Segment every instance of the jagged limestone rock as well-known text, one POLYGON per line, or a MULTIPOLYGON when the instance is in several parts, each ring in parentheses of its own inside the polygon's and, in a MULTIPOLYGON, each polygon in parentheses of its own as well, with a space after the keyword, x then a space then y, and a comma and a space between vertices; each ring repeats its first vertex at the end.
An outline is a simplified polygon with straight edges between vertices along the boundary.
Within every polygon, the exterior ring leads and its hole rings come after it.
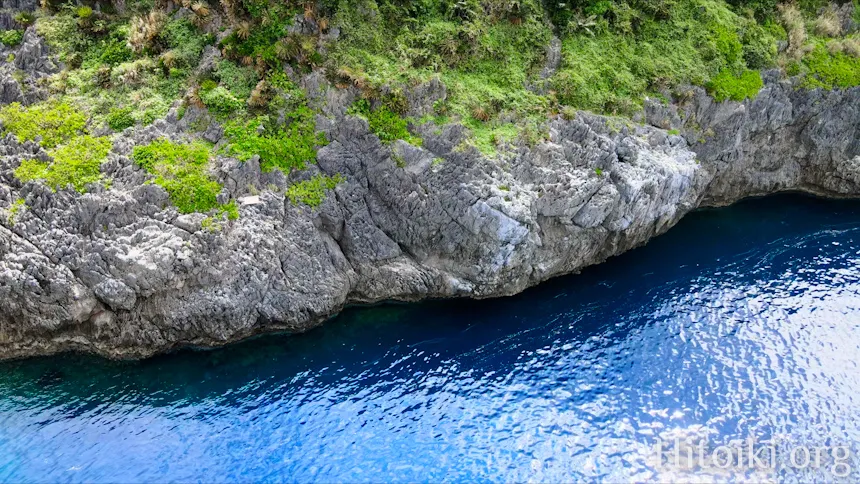
MULTIPOLYGON (((716 103, 696 88, 674 104, 648 106, 646 126, 584 113, 551 122, 549 140, 492 160, 463 145, 463 127, 419 126, 424 142, 421 148, 399 142, 384 146, 361 118, 344 115, 356 92, 331 88, 314 90, 326 116, 317 121, 332 142, 319 151, 317 166, 298 174, 263 173, 255 159, 245 163, 219 156, 215 174, 225 187, 224 197, 241 199, 239 220, 204 228, 204 215, 179 215, 162 188, 146 183, 147 175, 129 160, 132 147, 162 137, 180 139, 192 113, 178 123, 174 114, 147 127, 129 129, 119 135, 101 172, 113 181, 109 190, 98 186, 85 195, 17 180, 13 172, 24 157, 46 156, 40 147, 8 136, 0 140, 0 212, 22 199, 26 207, 12 221, 0 216, 0 359, 78 350, 119 358, 143 357, 186 345, 217 346, 271 330, 304 331, 315 327, 350 303, 449 297, 484 298, 511 295, 553 277, 577 271, 642 244, 673 226, 687 212, 704 205, 723 205, 748 196, 795 190, 837 197, 858 196, 860 186, 860 90, 806 91, 771 76, 762 92, 752 101, 716 103), (318 173, 345 177, 317 209, 293 204, 282 193, 289 180, 307 179, 318 173), (248 186, 264 188, 249 197, 248 186), (679 136, 662 128, 679 129, 679 136)), ((428 106, 445 91, 431 86, 412 94, 416 106, 428 106)), ((317 77, 305 82, 316 86, 325 81, 317 77)))

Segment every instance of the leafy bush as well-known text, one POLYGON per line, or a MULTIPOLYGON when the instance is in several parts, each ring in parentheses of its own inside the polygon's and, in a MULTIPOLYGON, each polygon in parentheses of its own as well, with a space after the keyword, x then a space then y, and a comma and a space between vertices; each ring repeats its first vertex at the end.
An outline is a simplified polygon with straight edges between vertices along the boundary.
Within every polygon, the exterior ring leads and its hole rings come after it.
POLYGON ((308 180, 293 184, 287 189, 286 194, 287 198, 295 205, 302 203, 314 208, 318 206, 324 201, 326 190, 332 190, 340 183, 345 180, 339 173, 332 177, 319 174, 308 180))
POLYGON ((14 47, 20 44, 23 38, 23 32, 18 30, 7 30, 5 31, 0 31, 0 42, 8 47, 14 47))
POLYGON ((77 137, 65 144, 49 151, 49 155, 53 157, 53 162, 43 162, 36 159, 24 160, 15 172, 16 177, 25 182, 33 180, 44 180, 46 184, 56 190, 71 184, 78 192, 84 192, 86 186, 91 183, 96 183, 101 180, 100 167, 107 157, 111 147, 111 141, 106 137, 94 137, 87 135, 77 137))
POLYGON ((407 128, 407 121, 392 111, 386 105, 381 105, 375 109, 371 109, 370 104, 367 100, 362 99, 354 103, 349 110, 349 114, 356 115, 363 117, 368 121, 371 131, 378 136, 383 143, 388 144, 398 139, 406 141, 412 144, 420 146, 421 140, 410 133, 407 128))
POLYGON ((221 85, 230 91, 237 99, 244 100, 248 99, 252 90, 259 80, 253 69, 238 66, 230 60, 222 60, 217 65, 214 73, 221 85))
POLYGON ((4 130, 13 134, 21 141, 32 140, 41 137, 40 144, 46 148, 52 148, 84 133, 87 117, 67 103, 48 102, 24 108, 18 103, 13 103, 0 109, 0 121, 2 121, 4 130))
POLYGON ((732 26, 715 23, 710 26, 710 36, 713 40, 717 49, 725 61, 727 65, 731 66, 736 64, 741 58, 743 51, 743 47, 736 31, 732 26))
POLYGON ((78 18, 83 19, 87 19, 93 16, 94 12, 92 8, 88 6, 81 6, 76 9, 76 14, 78 18))
POLYGON ((803 64, 809 69, 804 81, 804 87, 811 88, 821 87, 826 89, 847 88, 860 85, 860 58, 853 57, 842 52, 831 53, 823 45, 818 45, 807 55, 803 59, 803 64))
POLYGON ((135 125, 135 120, 133 116, 134 109, 130 107, 123 108, 115 108, 111 110, 107 117, 107 125, 113 130, 118 132, 135 125))
POLYGON ((36 18, 34 14, 30 12, 24 11, 20 11, 14 15, 13 19, 19 24, 25 27, 32 25, 35 22, 36 18))
POLYGON ((18 198, 10 207, 7 211, 7 221, 8 225, 13 226, 15 225, 19 216, 23 211, 27 209, 26 201, 22 198, 18 198))
POLYGON ((218 207, 217 197, 221 190, 221 185, 210 178, 207 172, 210 154, 209 148, 201 143, 183 144, 175 143, 163 138, 144 146, 137 146, 133 149, 132 158, 136 164, 155 176, 154 182, 166 190, 170 196, 171 201, 180 213, 207 212, 218 207))
POLYGON ((774 66, 777 55, 777 51, 776 36, 764 28, 756 24, 747 27, 744 32, 742 40, 743 46, 743 59, 747 66, 752 69, 764 69, 774 66))
POLYGON ((195 66, 199 60, 206 45, 210 44, 215 40, 212 36, 202 32, 187 20, 183 19, 176 19, 167 22, 159 33, 158 38, 163 45, 163 51, 171 51, 175 57, 175 65, 170 67, 185 69, 195 66))
POLYGON ((314 113, 305 105, 285 114, 285 124, 279 124, 272 116, 262 115, 246 120, 235 120, 225 125, 225 133, 230 142, 227 148, 228 153, 245 162, 255 155, 260 155, 262 170, 267 171, 278 169, 288 174, 292 169, 304 169, 308 163, 315 163, 317 147, 327 144, 326 136, 315 131, 314 113))
POLYGON ((133 55, 131 50, 128 48, 125 40, 116 37, 112 37, 99 42, 98 53, 98 64, 106 64, 112 66, 117 65, 132 60, 133 55))
POLYGON ((199 94, 201 100, 209 109, 218 114, 227 115, 244 107, 245 103, 241 100, 235 97, 229 90, 222 86, 217 86, 208 90, 201 90, 199 94))
POLYGON ((722 71, 713 79, 708 84, 708 90, 715 100, 720 102, 729 99, 736 101, 742 101, 748 98, 754 98, 764 85, 759 71, 747 70, 743 71, 740 75, 735 75, 731 70, 727 69, 722 71))

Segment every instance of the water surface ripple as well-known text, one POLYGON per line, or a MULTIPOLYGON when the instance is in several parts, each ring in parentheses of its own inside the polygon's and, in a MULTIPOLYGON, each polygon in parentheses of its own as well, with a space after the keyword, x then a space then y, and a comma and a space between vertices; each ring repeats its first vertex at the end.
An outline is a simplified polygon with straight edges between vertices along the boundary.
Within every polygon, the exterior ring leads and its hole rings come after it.
MULTIPOLYGON (((298 337, 270 336, 215 352, 184 352, 139 363, 118 363, 74 355, 0 364, 0 481, 140 482, 145 481, 308 481, 341 482, 418 481, 564 481, 579 480, 634 481, 705 476, 655 465, 651 448, 657 438, 696 435, 717 443, 750 437, 812 443, 860 444, 860 243, 860 203, 782 196, 694 214, 650 244, 578 275, 559 279, 515 297, 488 301, 454 301, 350 310, 320 329, 298 337)), ((827 478, 826 474, 799 474, 784 469, 751 477, 772 479, 827 478)), ((752 476, 735 472, 710 476, 716 479, 752 476)))

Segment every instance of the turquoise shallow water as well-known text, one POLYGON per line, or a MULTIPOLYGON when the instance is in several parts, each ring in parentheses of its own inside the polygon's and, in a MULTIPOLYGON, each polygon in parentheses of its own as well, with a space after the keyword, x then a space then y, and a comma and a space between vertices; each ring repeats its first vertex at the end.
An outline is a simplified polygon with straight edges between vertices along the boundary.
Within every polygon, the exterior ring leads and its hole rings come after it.
POLYGON ((140 482, 145 481, 503 481, 638 480, 707 478, 832 479, 828 467, 724 470, 657 465, 652 449, 657 439, 706 438, 712 446, 750 437, 798 445, 845 446, 856 456, 860 429, 860 202, 830 202, 797 196, 781 196, 693 214, 666 235, 641 248, 577 275, 556 280, 518 296, 501 300, 437 302, 350 310, 320 329, 299 337, 270 336, 215 352, 184 352, 139 363, 119 363, 75 355, 0 364, 0 481, 140 482))

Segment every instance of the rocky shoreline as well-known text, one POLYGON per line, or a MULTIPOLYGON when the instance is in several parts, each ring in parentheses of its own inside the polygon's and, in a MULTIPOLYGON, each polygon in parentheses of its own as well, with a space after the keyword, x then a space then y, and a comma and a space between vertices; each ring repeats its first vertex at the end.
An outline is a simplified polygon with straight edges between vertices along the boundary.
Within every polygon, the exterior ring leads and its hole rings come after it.
MULTIPOLYGON (((270 331, 302 332, 318 326, 349 304, 461 297, 486 298, 508 296, 557 276, 573 273, 638 246, 669 229, 691 210, 784 191, 801 191, 828 197, 860 197, 860 88, 832 91, 800 89, 774 71, 765 74, 765 86, 753 101, 717 103, 696 87, 666 103, 650 102, 640 123, 583 113, 550 121, 550 139, 490 160, 464 144, 464 127, 426 124, 413 128, 425 141, 420 148, 401 142, 385 145, 370 131, 366 120, 346 114, 358 91, 331 87, 319 74, 303 78, 303 86, 321 112, 316 125, 331 141, 318 152, 318 164, 296 174, 264 173, 255 159, 245 162, 218 156, 216 178, 225 186, 222 198, 240 200, 240 219, 207 227, 202 214, 181 215, 170 205, 168 195, 129 159, 132 147, 162 137, 185 140, 205 112, 191 107, 179 121, 175 107, 166 119, 118 134, 102 171, 111 181, 110 188, 94 185, 85 195, 20 181, 13 174, 23 159, 48 156, 38 144, 7 136, 0 141, 0 332, 0 360, 80 350, 110 358, 142 358, 185 346, 216 347, 270 331), (295 206, 283 194, 288 184, 320 173, 344 178, 319 207, 295 206)), ((25 99, 24 85, 56 68, 52 64, 26 61, 44 56, 39 38, 29 30, 15 59, 31 76, 21 82, 2 70, 2 103, 25 99)), ((446 94, 443 86, 430 82, 409 94, 411 115, 420 116, 446 94)), ((215 124, 200 135, 217 144, 223 135, 215 124)))

